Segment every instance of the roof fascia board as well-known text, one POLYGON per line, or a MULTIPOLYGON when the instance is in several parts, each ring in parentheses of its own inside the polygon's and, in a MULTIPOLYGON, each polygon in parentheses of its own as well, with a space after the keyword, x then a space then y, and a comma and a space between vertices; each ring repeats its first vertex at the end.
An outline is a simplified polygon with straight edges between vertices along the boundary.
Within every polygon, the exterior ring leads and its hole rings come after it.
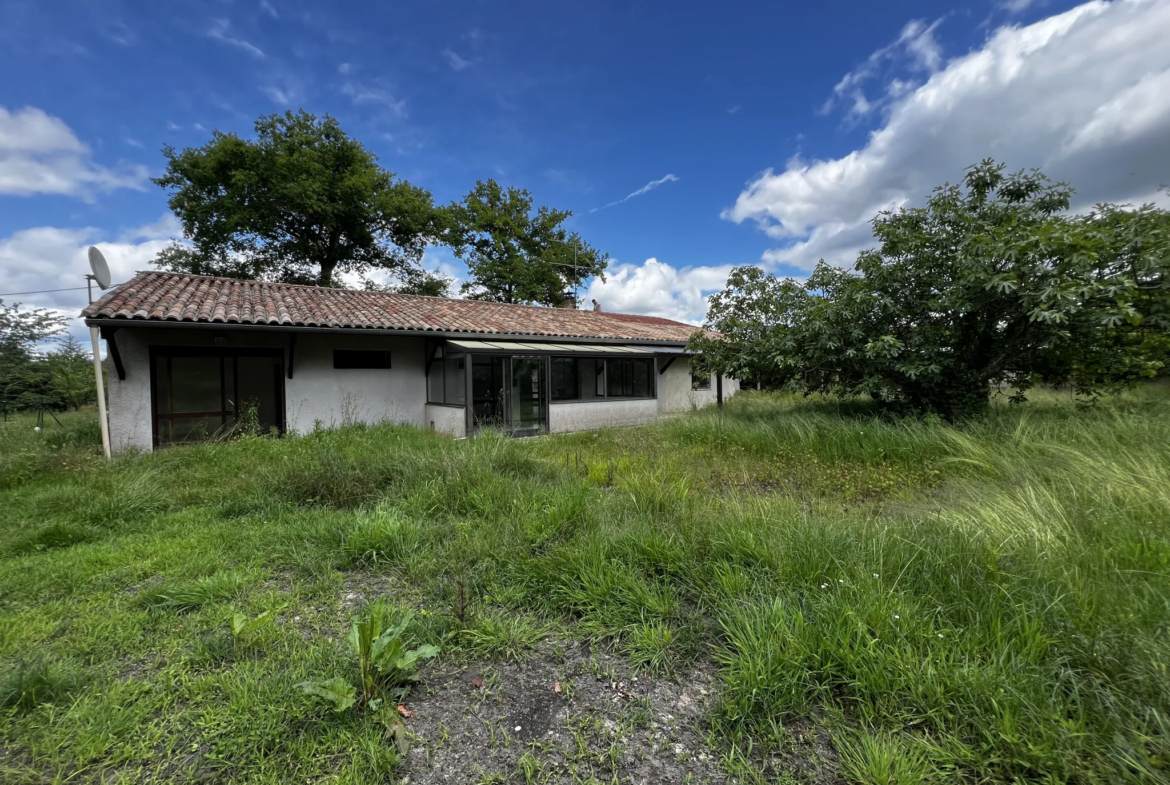
POLYGON ((165 320, 93 318, 84 320, 87 326, 130 328, 147 328, 248 331, 261 330, 299 334, 352 335, 362 335, 388 337, 398 336, 465 339, 485 341, 540 341, 567 344, 575 343, 637 345, 685 346, 687 342, 661 339, 616 338, 515 333, 460 332, 439 330, 315 327, 287 325, 222 323, 165 320))

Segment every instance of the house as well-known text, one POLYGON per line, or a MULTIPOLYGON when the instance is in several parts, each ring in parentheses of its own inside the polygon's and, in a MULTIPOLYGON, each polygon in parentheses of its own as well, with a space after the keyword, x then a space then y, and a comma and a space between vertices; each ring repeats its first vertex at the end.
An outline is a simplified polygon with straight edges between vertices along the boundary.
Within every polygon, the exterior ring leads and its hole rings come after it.
POLYGON ((115 449, 142 449, 209 438, 232 426, 243 412, 253 413, 262 428, 298 432, 351 423, 402 422, 461 437, 491 426, 519 436, 647 423, 662 415, 716 403, 738 391, 736 380, 717 377, 712 385, 692 374, 685 346, 696 327, 667 319, 567 308, 552 308, 253 281, 165 272, 141 272, 84 310, 82 316, 107 342, 110 441, 115 449))

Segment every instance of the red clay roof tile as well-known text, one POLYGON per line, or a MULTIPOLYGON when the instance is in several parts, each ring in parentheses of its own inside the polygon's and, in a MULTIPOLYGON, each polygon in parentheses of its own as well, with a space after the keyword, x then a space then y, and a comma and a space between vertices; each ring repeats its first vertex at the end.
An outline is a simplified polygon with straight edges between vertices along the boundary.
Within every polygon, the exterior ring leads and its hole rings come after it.
POLYGON ((506 304, 480 301, 360 291, 153 271, 137 273, 129 282, 116 287, 82 312, 83 318, 151 321, 398 330, 581 338, 684 343, 699 329, 692 325, 656 317, 506 304))

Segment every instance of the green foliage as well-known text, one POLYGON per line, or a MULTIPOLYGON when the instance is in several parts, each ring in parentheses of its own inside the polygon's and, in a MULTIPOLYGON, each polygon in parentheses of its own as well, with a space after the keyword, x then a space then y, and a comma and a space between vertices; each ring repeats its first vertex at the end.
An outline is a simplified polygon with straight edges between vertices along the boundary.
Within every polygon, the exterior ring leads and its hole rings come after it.
POLYGON ((723 335, 698 335, 691 346, 703 353, 711 367, 739 377, 786 383, 796 390, 869 396, 920 412, 934 412, 950 418, 984 410, 991 389, 1012 387, 1017 401, 1038 381, 1075 384, 1079 394, 1088 398, 1153 377, 1164 365, 1170 342, 1170 213, 1148 206, 1134 210, 1104 204, 1086 215, 1067 215, 1072 190, 1035 172, 1005 173, 1002 165, 987 160, 969 169, 963 186, 947 185, 935 190, 925 206, 881 214, 872 222, 880 247, 860 254, 854 273, 821 263, 806 282, 779 281, 755 268, 738 268, 730 277, 726 289, 711 298, 707 326, 723 335))
POLYGON ((221 571, 209 576, 188 581, 181 581, 145 589, 136 596, 135 600, 138 605, 154 609, 168 609, 180 611, 190 611, 220 600, 233 598, 240 594, 245 584, 245 578, 235 571, 221 571))
POLYGON ((246 614, 236 611, 229 619, 229 631, 234 641, 239 645, 247 645, 251 642, 264 619, 268 617, 269 612, 264 612, 253 618, 249 618, 246 614))
POLYGON ((38 407, 61 408, 67 405, 75 407, 86 402, 93 393, 92 369, 88 379, 88 392, 84 388, 84 381, 78 374, 78 364, 88 365, 88 356, 72 338, 68 338, 60 350, 47 356, 37 352, 37 346, 65 332, 66 320, 61 316, 43 308, 22 309, 20 304, 6 305, 0 299, 0 409, 3 413, 38 407))
MULTIPOLYGON (((353 620, 348 640, 358 659, 359 669, 360 701, 375 710, 385 703, 399 701, 406 695, 411 684, 418 680, 418 667, 421 661, 438 656, 439 646, 426 644, 407 650, 403 637, 414 617, 413 612, 407 614, 396 624, 391 623, 393 609, 382 599, 368 605, 363 615, 353 620)), ((355 704, 358 690, 339 676, 324 682, 306 681, 293 686, 302 691, 332 701, 335 711, 342 711, 355 704)))
POLYGON ((399 272, 397 282, 386 284, 381 284, 369 279, 362 280, 362 289, 369 291, 441 297, 450 297, 450 285, 454 281, 437 270, 430 272, 419 269, 412 268, 399 272))
POLYGON ((356 702, 357 689, 342 677, 335 677, 326 681, 320 682, 306 681, 293 686, 305 693, 321 698, 332 704, 333 711, 342 712, 352 707, 356 702))
POLYGON ((46 654, 42 653, 27 657, 20 657, 0 678, 0 711, 11 709, 20 714, 27 714, 41 704, 51 704, 66 700, 85 686, 87 678, 80 672, 62 665, 46 654))
POLYGON ((174 244, 157 258, 157 266, 200 274, 332 285, 334 273, 366 273, 374 268, 404 275, 416 269, 426 244, 440 240, 446 229, 444 213, 435 209, 430 193, 403 180, 380 167, 375 156, 345 133, 334 118, 294 112, 261 117, 257 122, 255 141, 216 131, 205 146, 178 151, 166 147, 167 171, 154 182, 170 191, 168 204, 178 217, 192 245, 174 244))
POLYGON ((461 233, 455 252, 466 262, 471 279, 461 288, 470 298, 509 303, 533 303, 559 307, 566 291, 595 275, 603 280, 609 257, 588 245, 576 233, 570 234, 561 226, 572 212, 541 207, 532 213, 533 199, 527 190, 504 188, 491 179, 478 182, 462 203, 451 206, 451 214, 461 233))
MULTIPOLYGON (((0 741, 8 757, 36 772, 118 770, 125 779, 181 780, 172 761, 189 759, 215 779, 375 781, 394 769, 405 735, 386 696, 363 703, 356 653, 339 640, 358 595, 402 603, 381 627, 393 628, 407 606, 418 610, 401 644, 443 643, 466 657, 555 657, 531 632, 545 626, 657 672, 689 681, 692 668, 710 675, 710 712, 700 723, 730 767, 787 758, 798 734, 838 750, 825 758, 824 781, 1073 782, 1159 782, 1170 760, 1170 638, 1170 394, 1155 382, 1081 410, 1070 393, 1038 389, 1019 407, 994 400, 985 415, 954 426, 937 417, 891 418, 870 401, 744 392, 725 405, 645 427, 517 440, 490 438, 456 441, 408 427, 345 428, 308 435, 199 445, 106 464, 88 430, 75 446, 20 427, 0 431, 0 468, 15 454, 39 468, 8 472, 0 491, 0 684, 32 652, 45 652, 66 676, 80 667, 101 689, 69 689, 0 714, 0 741), (198 582, 226 569, 246 577, 238 592, 181 612, 146 612, 136 597, 198 582), (332 698, 309 698, 289 685, 338 676, 353 686, 353 706, 334 716, 332 698), (355 465, 304 496, 287 484, 327 458, 340 455, 355 465), (246 657, 231 643, 228 606, 250 618, 278 606, 253 633, 246 657), (465 628, 484 631, 473 647, 451 610, 459 580, 475 608, 465 628), (377 477, 352 504, 321 504, 317 497, 345 498, 362 467, 377 477), (9 547, 51 526, 68 527, 56 547, 9 547), (66 546, 70 531, 92 533, 90 540, 66 546)), ((456 660, 434 687, 468 690, 456 660)), ((782 771, 753 779, 742 767, 733 775, 746 782, 782 779, 782 771)), ((69 435, 86 412, 63 415, 69 435)))
POLYGON ((922 751, 910 747, 903 741, 887 735, 876 735, 861 732, 856 738, 843 738, 836 743, 843 771, 850 780, 865 785, 915 785, 919 783, 936 781, 922 751))
POLYGON ((497 611, 490 613, 478 614, 472 619, 471 625, 459 631, 459 639, 464 649, 484 657, 501 658, 518 661, 535 648, 538 643, 549 635, 550 629, 548 624, 530 615, 516 612, 497 611))

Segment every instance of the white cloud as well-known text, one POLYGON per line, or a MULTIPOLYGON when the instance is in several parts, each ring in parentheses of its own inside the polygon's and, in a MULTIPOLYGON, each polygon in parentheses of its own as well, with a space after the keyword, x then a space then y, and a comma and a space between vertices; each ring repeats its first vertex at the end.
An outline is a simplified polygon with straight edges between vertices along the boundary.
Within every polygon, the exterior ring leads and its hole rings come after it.
POLYGON ((1037 4, 1038 2, 1042 4, 1046 0, 1004 0, 1000 4, 1004 9, 1010 13, 1020 13, 1026 10, 1030 7, 1037 4))
POLYGON ((960 179, 964 168, 990 156, 1014 169, 1040 167, 1051 177, 1069 181, 1077 188, 1080 207, 1099 201, 1138 202, 1155 198, 1160 185, 1170 181, 1170 47, 1165 45, 1165 31, 1170 29, 1170 3, 1153 0, 1096 0, 1027 26, 1005 26, 995 31, 980 49, 954 59, 922 84, 892 102, 883 126, 872 132, 865 146, 837 159, 809 161, 794 157, 783 172, 768 170, 751 182, 723 216, 735 222, 754 221, 785 246, 767 252, 764 259, 810 269, 820 256, 847 265, 857 249, 873 245, 867 224, 878 211, 922 201, 935 185, 960 179))
POLYGON ((595 213, 623 203, 631 199, 644 194, 666 183, 679 181, 679 178, 669 173, 660 179, 651 181, 645 185, 621 199, 609 203, 601 207, 591 209, 589 213, 595 213))
POLYGON ((214 19, 211 26, 206 33, 208 37, 239 49, 259 59, 263 59, 266 55, 261 49, 248 41, 234 35, 229 20, 222 18, 214 19))
POLYGON ((296 91, 289 89, 285 89, 273 86, 265 86, 260 89, 271 101, 282 106, 290 106, 296 102, 297 96, 296 91))
POLYGON ((147 167, 139 165, 123 165, 115 169, 95 164, 92 160, 90 150, 61 119, 47 114, 39 108, 31 107, 9 111, 0 105, 0 195, 28 196, 38 194, 74 195, 91 202, 95 194, 122 188, 144 189, 148 174, 147 167))
POLYGON ((465 59, 451 49, 446 47, 442 52, 452 70, 456 71, 460 71, 465 69, 471 65, 471 61, 465 59))
MULTIPOLYGON (((182 230, 175 217, 168 213, 155 222, 123 231, 111 241, 107 232, 92 227, 74 228, 38 227, 18 231, 0 241, 0 293, 69 289, 73 290, 2 298, 8 303, 20 302, 28 306, 49 308, 71 319, 71 332, 80 337, 78 314, 87 304, 84 276, 89 272, 87 249, 91 243, 99 248, 109 263, 114 284, 126 281, 137 271, 151 269, 154 257, 182 230)), ((95 285, 95 298, 101 293, 95 285)))
POLYGON ((583 296, 584 307, 590 307, 590 300, 596 299, 605 311, 656 316, 698 324, 702 322, 707 310, 707 297, 710 293, 722 289, 731 270, 731 265, 690 267, 679 270, 654 258, 649 258, 642 265, 624 264, 611 265, 606 272, 607 281, 593 280, 583 296))
MULTIPOLYGON (((884 99, 870 100, 864 92, 863 85, 879 75, 885 70, 903 65, 913 71, 935 73, 942 63, 942 49, 933 35, 942 20, 927 25, 924 20, 912 20, 904 26, 898 38, 888 45, 872 53, 862 65, 845 75, 835 86, 832 94, 820 109, 820 114, 827 114, 842 102, 850 104, 849 119, 860 117, 885 103, 884 99)), ((896 90, 903 91, 911 82, 907 80, 893 79, 890 86, 896 89, 887 89, 887 96, 893 96, 896 90)))
POLYGON ((347 62, 342 62, 338 67, 338 72, 341 74, 349 74, 352 70, 352 65, 347 62))
POLYGON ((260 8, 268 14, 271 18, 276 19, 280 18, 279 14, 275 8, 266 0, 260 0, 260 8))
POLYGON ((388 90, 381 87, 358 84, 348 81, 342 85, 342 93, 351 99, 355 105, 368 104, 376 104, 384 106, 394 118, 404 118, 407 114, 406 103, 404 99, 400 99, 388 90))

